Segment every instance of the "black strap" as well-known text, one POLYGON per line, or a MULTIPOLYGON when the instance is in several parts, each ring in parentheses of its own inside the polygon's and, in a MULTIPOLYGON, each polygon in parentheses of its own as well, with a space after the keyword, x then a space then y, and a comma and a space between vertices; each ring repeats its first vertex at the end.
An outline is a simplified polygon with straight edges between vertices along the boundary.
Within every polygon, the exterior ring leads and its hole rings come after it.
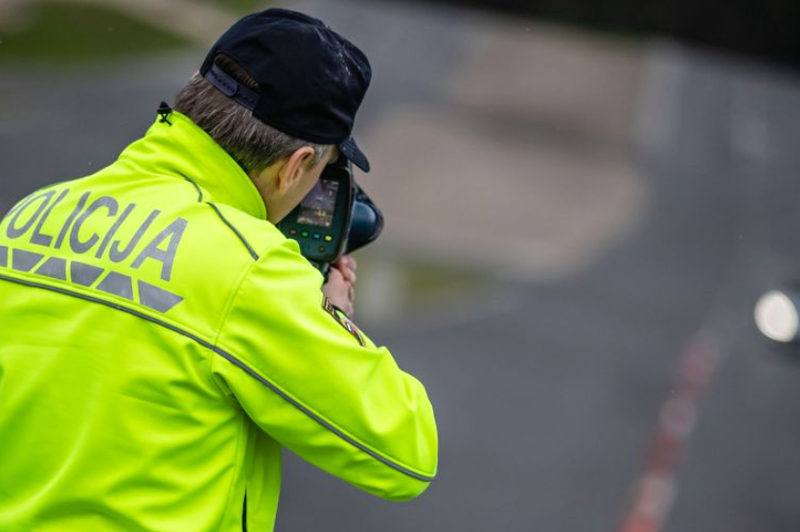
POLYGON ((216 65, 212 65, 203 77, 224 94, 249 110, 254 112, 259 96, 257 93, 246 87, 235 80, 216 65))

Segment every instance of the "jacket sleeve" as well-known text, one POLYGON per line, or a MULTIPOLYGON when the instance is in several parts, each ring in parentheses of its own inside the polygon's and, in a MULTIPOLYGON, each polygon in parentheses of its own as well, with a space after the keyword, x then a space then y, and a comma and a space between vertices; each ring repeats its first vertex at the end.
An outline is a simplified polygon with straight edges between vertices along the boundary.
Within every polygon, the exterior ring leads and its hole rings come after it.
POLYGON ((322 277, 300 254, 296 242, 286 241, 268 250, 243 280, 231 305, 215 346, 218 356, 213 358, 212 371, 256 424, 273 438, 302 458, 361 489, 386 499, 408 500, 423 492, 437 473, 437 434, 432 407, 422 384, 412 376, 403 372, 385 347, 377 347, 349 321, 328 307, 321 291, 322 277))

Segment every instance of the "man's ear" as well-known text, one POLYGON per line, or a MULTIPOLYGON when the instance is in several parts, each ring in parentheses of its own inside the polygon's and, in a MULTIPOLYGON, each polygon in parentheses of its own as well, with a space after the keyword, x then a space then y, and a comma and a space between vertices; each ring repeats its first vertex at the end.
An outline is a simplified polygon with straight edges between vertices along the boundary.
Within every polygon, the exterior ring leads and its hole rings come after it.
POLYGON ((315 156, 315 152, 313 148, 309 146, 305 146, 294 151, 285 161, 278 172, 276 185, 280 193, 285 193, 295 185, 305 174, 310 168, 315 156))

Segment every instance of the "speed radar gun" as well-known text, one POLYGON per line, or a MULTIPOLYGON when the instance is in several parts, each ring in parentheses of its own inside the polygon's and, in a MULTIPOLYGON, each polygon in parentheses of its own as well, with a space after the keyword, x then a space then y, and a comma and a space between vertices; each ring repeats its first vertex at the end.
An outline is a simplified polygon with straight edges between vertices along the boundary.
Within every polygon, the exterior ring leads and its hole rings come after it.
POLYGON ((294 210, 289 213, 278 225, 283 234, 299 243, 302 254, 327 278, 331 264, 343 255, 363 247, 377 239, 383 229, 384 219, 380 210, 354 180, 350 162, 341 157, 336 163, 327 166, 316 185, 294 210))

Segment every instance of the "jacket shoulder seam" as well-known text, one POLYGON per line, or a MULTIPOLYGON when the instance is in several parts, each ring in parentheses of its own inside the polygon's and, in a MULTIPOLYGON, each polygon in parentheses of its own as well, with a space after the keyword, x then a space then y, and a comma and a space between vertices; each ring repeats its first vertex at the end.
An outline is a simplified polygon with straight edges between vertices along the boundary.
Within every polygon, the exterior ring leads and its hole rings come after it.
POLYGON ((202 203, 204 200, 204 195, 202 190, 196 181, 186 176, 182 176, 185 180, 193 185, 196 190, 198 194, 198 203, 202 203))
POLYGON ((216 204, 209 202, 205 202, 214 210, 217 215, 229 229, 233 232, 246 248, 254 261, 258 261, 259 257, 258 255, 250 244, 240 231, 224 216, 216 204))

